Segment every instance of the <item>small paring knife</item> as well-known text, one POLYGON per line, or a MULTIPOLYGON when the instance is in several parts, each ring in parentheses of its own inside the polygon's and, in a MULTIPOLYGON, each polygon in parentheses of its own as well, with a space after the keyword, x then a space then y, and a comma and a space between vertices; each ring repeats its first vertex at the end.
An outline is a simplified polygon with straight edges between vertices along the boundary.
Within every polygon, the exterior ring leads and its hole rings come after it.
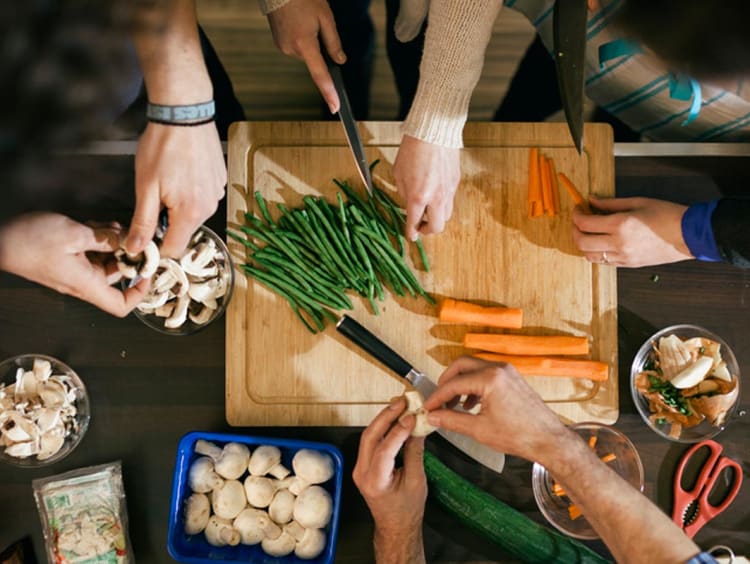
POLYGON ((333 61, 327 53, 324 46, 321 45, 321 52, 325 59, 340 101, 339 116, 344 129, 347 140, 355 160, 359 173, 368 193, 372 194, 373 190, 372 180, 369 165, 365 155, 364 148, 346 91, 340 66, 333 61))
MULTIPOLYGON (((348 315, 343 315, 336 325, 337 331, 407 381, 427 399, 437 387, 430 379, 416 369, 385 343, 348 315)), ((475 460, 494 471, 500 473, 504 466, 504 454, 483 445, 464 435, 438 428, 438 433, 456 447, 475 460)))

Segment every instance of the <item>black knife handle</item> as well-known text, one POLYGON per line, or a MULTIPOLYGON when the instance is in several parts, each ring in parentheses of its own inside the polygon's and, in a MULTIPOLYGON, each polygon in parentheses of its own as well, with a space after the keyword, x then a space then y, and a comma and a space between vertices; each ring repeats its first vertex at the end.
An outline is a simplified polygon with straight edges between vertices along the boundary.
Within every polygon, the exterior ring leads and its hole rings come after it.
POLYGON ((397 374, 404 377, 412 370, 412 366, 391 348, 367 329, 352 318, 347 315, 343 315, 336 326, 337 330, 344 336, 367 352, 397 374))

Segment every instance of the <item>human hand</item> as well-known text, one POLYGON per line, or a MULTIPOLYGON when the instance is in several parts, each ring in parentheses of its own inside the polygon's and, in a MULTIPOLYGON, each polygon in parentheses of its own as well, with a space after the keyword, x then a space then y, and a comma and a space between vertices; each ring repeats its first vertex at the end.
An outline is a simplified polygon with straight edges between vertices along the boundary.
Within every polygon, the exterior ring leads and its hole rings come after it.
POLYGON ((321 93, 332 114, 339 112, 340 102, 326 63, 321 52, 321 40, 332 60, 339 64, 344 64, 346 59, 329 4, 326 0, 291 0, 284 5, 268 14, 268 18, 275 44, 283 54, 304 60, 312 79, 321 93))
POLYGON ((139 141, 135 159, 136 203, 135 210, 129 229, 125 247, 132 255, 140 252, 153 237, 156 229, 161 208, 168 208, 169 225, 160 248, 162 256, 176 257, 186 248, 192 235, 200 225, 216 211, 219 200, 223 197, 227 176, 221 145, 215 125, 211 123, 198 126, 182 127, 149 123, 139 141))
POLYGON ((687 207, 676 203, 648 198, 621 198, 603 199, 592 197, 590 201, 593 206, 607 215, 586 214, 578 207, 574 208, 573 217, 574 228, 573 235, 575 243, 588 259, 593 262, 602 262, 616 266, 639 267, 676 262, 693 258, 682 236, 682 217, 687 207))
POLYGON ((119 317, 124 317, 144 298, 149 286, 149 280, 141 280, 136 286, 122 291, 111 286, 121 278, 111 255, 119 246, 119 229, 115 226, 104 228, 93 228, 56 213, 36 212, 17 217, 0 227, 0 268, 53 289, 61 293, 70 295, 93 304, 105 311, 119 317))
POLYGON ((459 358, 444 371, 439 380, 438 387, 424 403, 424 408, 429 411, 428 420, 433 425, 466 435, 498 451, 516 455, 535 461, 549 444, 565 428, 561 422, 510 364, 494 363, 467 356, 459 358), (467 410, 471 409, 478 403, 482 407, 477 414, 462 413, 451 409, 462 395, 468 396, 462 407, 467 410))
POLYGON ((451 216, 453 208, 453 200, 460 178, 460 168, 459 149, 439 146, 405 135, 402 140, 393 168, 393 173, 399 192, 404 199, 407 213, 405 235, 410 240, 415 241, 420 234, 440 233, 444 230, 445 224, 451 216))
POLYGON ((362 433, 358 455, 353 474, 353 481, 363 496, 372 514, 375 524, 375 551, 382 557, 375 560, 393 562, 399 561, 414 562, 424 558, 421 531, 427 492, 426 480, 423 465, 424 438, 409 437, 415 423, 414 415, 398 419, 406 408, 406 402, 402 397, 380 412, 362 433), (403 467, 395 469, 395 457, 404 445, 403 467))

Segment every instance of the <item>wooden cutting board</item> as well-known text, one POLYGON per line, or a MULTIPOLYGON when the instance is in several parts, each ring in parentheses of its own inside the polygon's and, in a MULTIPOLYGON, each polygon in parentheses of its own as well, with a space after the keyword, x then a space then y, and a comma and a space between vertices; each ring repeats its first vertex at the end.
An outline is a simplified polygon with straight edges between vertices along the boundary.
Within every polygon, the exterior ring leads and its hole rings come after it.
MULTIPOLYGON (((618 417, 616 268, 588 263, 574 247, 571 231, 572 202, 565 192, 560 193, 561 213, 555 217, 527 218, 528 149, 535 145, 575 182, 584 197, 591 193, 606 197, 614 194, 613 140, 609 126, 586 124, 583 155, 577 155, 564 124, 509 124, 469 123, 464 131, 465 148, 461 153, 462 176, 451 221, 443 234, 425 238, 424 245, 432 263, 431 272, 417 272, 423 286, 438 299, 444 296, 524 308, 524 327, 520 333, 590 335, 592 345, 591 358, 610 363, 610 380, 600 385, 565 378, 529 377, 528 381, 565 422, 592 421, 613 423, 618 417)), ((226 315, 226 411, 230 426, 366 426, 390 398, 403 392, 401 381, 330 328, 312 336, 293 314, 285 301, 237 271, 235 291, 226 315)), ((339 122, 262 122, 234 124, 229 139, 228 227, 236 230, 246 210, 255 210, 254 191, 259 190, 271 202, 283 202, 290 207, 300 205, 304 194, 322 195, 335 201, 334 176, 361 185, 339 122)), ((370 313, 366 303, 356 298, 353 316, 435 381, 454 358, 467 352, 460 344, 467 327, 438 324, 437 308, 422 300, 389 296, 378 317, 370 313)), ((399 122, 364 122, 359 126, 369 160, 381 159, 374 175, 382 187, 393 189, 391 170, 401 138, 399 122)), ((244 248, 233 240, 230 245, 236 264, 244 263, 244 248)))

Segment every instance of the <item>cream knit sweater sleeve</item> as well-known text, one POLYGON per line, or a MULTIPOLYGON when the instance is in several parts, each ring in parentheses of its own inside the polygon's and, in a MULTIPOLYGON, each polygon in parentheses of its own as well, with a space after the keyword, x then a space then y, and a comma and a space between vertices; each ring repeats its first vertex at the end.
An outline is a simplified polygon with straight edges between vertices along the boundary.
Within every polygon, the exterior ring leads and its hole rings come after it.
POLYGON ((263 15, 267 15, 271 12, 274 11, 288 3, 289 0, 258 0, 259 6, 263 15))
POLYGON ((403 133, 425 141, 447 147, 462 148, 462 130, 467 117, 470 98, 480 76, 484 60, 484 54, 491 35, 495 20, 502 5, 502 0, 431 0, 418 88, 413 104, 404 124, 403 133))

